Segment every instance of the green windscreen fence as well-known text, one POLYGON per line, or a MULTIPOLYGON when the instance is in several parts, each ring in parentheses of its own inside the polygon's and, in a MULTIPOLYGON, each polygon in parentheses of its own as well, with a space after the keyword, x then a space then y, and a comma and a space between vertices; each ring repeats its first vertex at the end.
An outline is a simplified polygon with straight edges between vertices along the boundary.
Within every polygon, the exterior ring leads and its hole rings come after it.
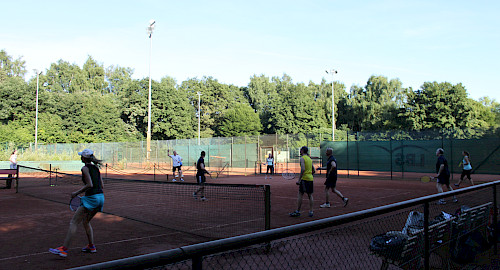
MULTIPOLYGON (((37 155, 53 156, 53 159, 44 160, 48 165, 51 161, 70 160, 79 160, 77 152, 87 148, 93 149, 97 156, 112 168, 119 169, 141 169, 156 163, 156 167, 164 171, 171 170, 171 158, 167 155, 175 150, 183 159, 184 170, 194 169, 194 164, 200 156, 201 151, 206 151, 205 164, 213 169, 226 167, 237 170, 244 168, 245 173, 250 172, 262 173, 266 171, 265 160, 271 152, 274 156, 276 164, 275 172, 279 173, 285 168, 297 165, 299 160, 299 149, 303 146, 308 146, 315 162, 320 163, 315 157, 320 157, 323 164, 326 160, 325 147, 332 147, 340 169, 344 170, 402 172, 433 172, 436 159, 435 150, 439 147, 443 148, 453 173, 460 173, 462 169, 457 166, 462 159, 461 150, 470 151, 473 173, 492 174, 500 174, 500 135, 495 134, 477 139, 461 139, 460 134, 450 134, 443 131, 413 131, 351 132, 336 130, 336 140, 332 143, 330 134, 275 134, 232 137, 220 137, 192 139, 158 140, 151 141, 150 158, 147 162, 147 147, 145 141, 133 142, 56 144, 38 145, 37 155)), ((67 170, 65 166, 60 165, 61 170, 67 170)))
POLYGON ((326 148, 331 147, 337 160, 338 168, 342 170, 409 172, 433 172, 435 168, 436 157, 435 153, 437 148, 443 148, 452 173, 458 173, 462 170, 457 166, 462 160, 462 150, 469 151, 474 174, 475 173, 490 174, 496 174, 500 173, 500 140, 496 138, 484 139, 464 140, 456 139, 428 140, 407 140, 371 141, 325 141, 321 143, 321 156, 323 164, 327 161, 325 152, 326 148))

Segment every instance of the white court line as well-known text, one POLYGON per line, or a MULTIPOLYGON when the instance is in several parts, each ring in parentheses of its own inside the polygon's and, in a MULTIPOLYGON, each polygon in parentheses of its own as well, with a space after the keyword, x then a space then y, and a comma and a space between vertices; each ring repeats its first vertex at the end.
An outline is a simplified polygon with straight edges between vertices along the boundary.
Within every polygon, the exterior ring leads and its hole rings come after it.
MULTIPOLYGON (((178 234, 188 234, 189 236, 189 232, 173 232, 171 233, 163 234, 146 236, 120 240, 102 243, 98 244, 96 242, 96 245, 111 245, 119 243, 123 243, 128 242, 140 240, 161 237, 168 236, 178 234)), ((201 228, 197 230, 193 232, 216 228, 225 227, 225 226, 241 224, 259 220, 263 219, 261 218, 257 219, 238 222, 230 223, 214 226, 201 228)), ((50 254, 50 252, 46 251, 48 252, 41 252, 15 256, 4 258, 0 258, 0 261, 4 261, 13 259, 22 258, 39 255, 50 254)), ((68 250, 78 250, 81 248, 71 248, 68 250)))

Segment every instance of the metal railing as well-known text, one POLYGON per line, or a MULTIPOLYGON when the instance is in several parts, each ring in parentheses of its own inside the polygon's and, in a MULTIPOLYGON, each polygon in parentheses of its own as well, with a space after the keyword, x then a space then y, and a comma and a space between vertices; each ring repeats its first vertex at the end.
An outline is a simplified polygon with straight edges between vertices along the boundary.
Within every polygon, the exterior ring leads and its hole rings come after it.
MULTIPOLYGON (((446 250, 441 256, 440 263, 450 264, 451 250, 465 233, 457 234, 437 246, 431 242, 429 230, 432 213, 439 213, 452 210, 460 204, 451 204, 444 205, 434 203, 440 200, 457 196, 462 209, 465 203, 471 207, 486 204, 492 205, 489 219, 491 224, 483 222, 472 230, 486 230, 487 224, 496 229, 498 225, 498 200, 497 187, 500 181, 496 181, 453 191, 424 197, 375 208, 280 228, 208 242, 191 245, 165 251, 75 268, 80 270, 89 269, 220 269, 300 269, 306 267, 310 269, 372 269, 374 265, 382 263, 382 269, 388 266, 380 261, 380 256, 375 256, 368 248, 373 235, 392 230, 403 224, 409 211, 416 209, 423 210, 424 217, 422 239, 423 246, 414 257, 419 260, 420 268, 429 269, 434 262, 431 258, 431 254, 438 254, 438 247, 446 250)), ((493 253, 497 255, 498 245, 496 240, 492 245, 493 253)), ((498 232, 493 230, 493 239, 498 239, 498 232)))

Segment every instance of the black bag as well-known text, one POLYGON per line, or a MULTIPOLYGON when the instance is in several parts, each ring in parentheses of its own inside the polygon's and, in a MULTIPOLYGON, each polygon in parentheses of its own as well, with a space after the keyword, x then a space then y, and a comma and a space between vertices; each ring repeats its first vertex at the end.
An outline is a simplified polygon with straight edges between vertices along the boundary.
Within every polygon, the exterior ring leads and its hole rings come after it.
POLYGON ((479 231, 473 231, 463 236, 462 236, 457 240, 452 241, 450 251, 452 260, 460 264, 465 264, 474 262, 475 256, 487 250, 489 246, 487 241, 479 231))
POLYGON ((400 258, 405 244, 407 240, 407 236, 400 232, 387 232, 389 233, 382 234, 375 236, 371 239, 370 245, 369 247, 371 251, 381 256, 391 259, 396 260, 400 258))

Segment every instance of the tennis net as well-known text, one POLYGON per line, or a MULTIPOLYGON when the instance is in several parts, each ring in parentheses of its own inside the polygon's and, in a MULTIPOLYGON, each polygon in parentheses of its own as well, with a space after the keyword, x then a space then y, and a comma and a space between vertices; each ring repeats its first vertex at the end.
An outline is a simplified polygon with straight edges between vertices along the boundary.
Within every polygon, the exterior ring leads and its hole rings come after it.
MULTIPOLYGON (((269 227, 269 186, 261 185, 219 184, 206 183, 204 193, 207 201, 202 201, 199 196, 193 194, 200 186, 193 183, 185 183, 103 178, 105 198, 104 213, 114 215, 159 227, 199 236, 205 240, 211 240, 255 232, 264 230, 269 227)), ((82 176, 22 166, 20 168, 19 192, 38 198, 65 204, 69 202, 71 192, 77 190, 82 184, 82 176)))

